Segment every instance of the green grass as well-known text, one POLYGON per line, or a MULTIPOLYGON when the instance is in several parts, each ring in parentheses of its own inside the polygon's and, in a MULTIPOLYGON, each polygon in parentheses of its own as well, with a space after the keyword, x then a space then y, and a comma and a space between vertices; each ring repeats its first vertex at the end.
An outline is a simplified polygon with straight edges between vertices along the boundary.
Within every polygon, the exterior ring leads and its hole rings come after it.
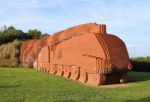
POLYGON ((22 68, 2 68, 1 66, 0 71, 0 102, 150 102, 150 73, 138 72, 131 72, 129 73, 129 77, 132 82, 128 84, 123 87, 108 87, 94 87, 83 85, 78 82, 48 74, 49 73, 40 72, 32 69, 22 68))

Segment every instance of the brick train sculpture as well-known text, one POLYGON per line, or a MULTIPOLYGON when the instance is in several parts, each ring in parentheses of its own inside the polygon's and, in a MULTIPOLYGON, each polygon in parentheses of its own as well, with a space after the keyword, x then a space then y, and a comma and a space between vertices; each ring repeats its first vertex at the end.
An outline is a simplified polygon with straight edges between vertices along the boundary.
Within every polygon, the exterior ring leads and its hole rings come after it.
POLYGON ((98 86, 101 85, 105 84, 122 83, 127 82, 128 77, 127 76, 127 72, 132 68, 126 47, 123 41, 116 36, 115 35, 107 34, 106 31, 106 25, 102 24, 90 23, 89 24, 85 24, 73 27, 63 31, 50 35, 38 40, 36 40, 38 39, 25 41, 22 45, 20 51, 20 62, 21 62, 23 66, 30 67, 59 76, 72 79, 77 80, 83 83, 87 83, 98 86))

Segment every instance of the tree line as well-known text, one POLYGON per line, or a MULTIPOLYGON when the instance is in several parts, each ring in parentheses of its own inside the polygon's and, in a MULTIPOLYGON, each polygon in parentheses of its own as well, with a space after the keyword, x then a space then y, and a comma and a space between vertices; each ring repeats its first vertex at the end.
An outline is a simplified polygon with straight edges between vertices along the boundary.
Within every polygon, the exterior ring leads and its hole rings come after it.
POLYGON ((37 29, 31 29, 27 31, 29 32, 24 32, 21 30, 14 28, 16 27, 10 26, 8 27, 4 26, 3 29, 0 30, 0 45, 14 41, 16 39, 21 40, 34 39, 38 39, 44 36, 45 35, 47 34, 42 34, 42 32, 37 29))

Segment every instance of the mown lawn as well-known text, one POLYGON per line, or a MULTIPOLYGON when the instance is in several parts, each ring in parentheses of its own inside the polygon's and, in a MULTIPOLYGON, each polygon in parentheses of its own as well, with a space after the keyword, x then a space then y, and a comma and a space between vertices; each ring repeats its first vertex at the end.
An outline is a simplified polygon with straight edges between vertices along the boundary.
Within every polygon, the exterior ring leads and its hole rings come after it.
MULTIPOLYGON (((94 87, 88 86, 78 83, 78 82, 51 75, 47 73, 37 71, 32 69, 22 68, 2 68, 1 66, 0 71, 0 102, 150 102, 150 73, 138 72, 131 72, 129 73, 129 77, 132 82, 122 87, 108 87, 110 86, 104 87, 94 87)), ((122 86, 123 85, 118 85, 118 86, 122 86)))

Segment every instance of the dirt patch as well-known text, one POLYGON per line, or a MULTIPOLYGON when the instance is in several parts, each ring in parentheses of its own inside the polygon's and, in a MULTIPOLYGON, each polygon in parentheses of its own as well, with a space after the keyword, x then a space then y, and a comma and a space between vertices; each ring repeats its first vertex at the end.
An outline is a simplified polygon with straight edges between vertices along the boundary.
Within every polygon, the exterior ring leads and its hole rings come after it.
MULTIPOLYGON (((135 82, 124 83, 124 84, 109 84, 109 85, 100 85, 100 86, 94 86, 94 85, 88 83, 83 83, 79 81, 75 81, 76 82, 81 85, 90 86, 90 87, 97 87, 97 88, 122 88, 122 87, 129 87, 129 86, 138 85, 135 82)), ((74 81, 74 80, 73 80, 74 81)))
POLYGON ((134 85, 136 85, 136 83, 132 83, 134 82, 130 83, 126 83, 122 84, 117 84, 105 85, 98 86, 98 87, 103 88, 115 88, 126 87, 134 85))

